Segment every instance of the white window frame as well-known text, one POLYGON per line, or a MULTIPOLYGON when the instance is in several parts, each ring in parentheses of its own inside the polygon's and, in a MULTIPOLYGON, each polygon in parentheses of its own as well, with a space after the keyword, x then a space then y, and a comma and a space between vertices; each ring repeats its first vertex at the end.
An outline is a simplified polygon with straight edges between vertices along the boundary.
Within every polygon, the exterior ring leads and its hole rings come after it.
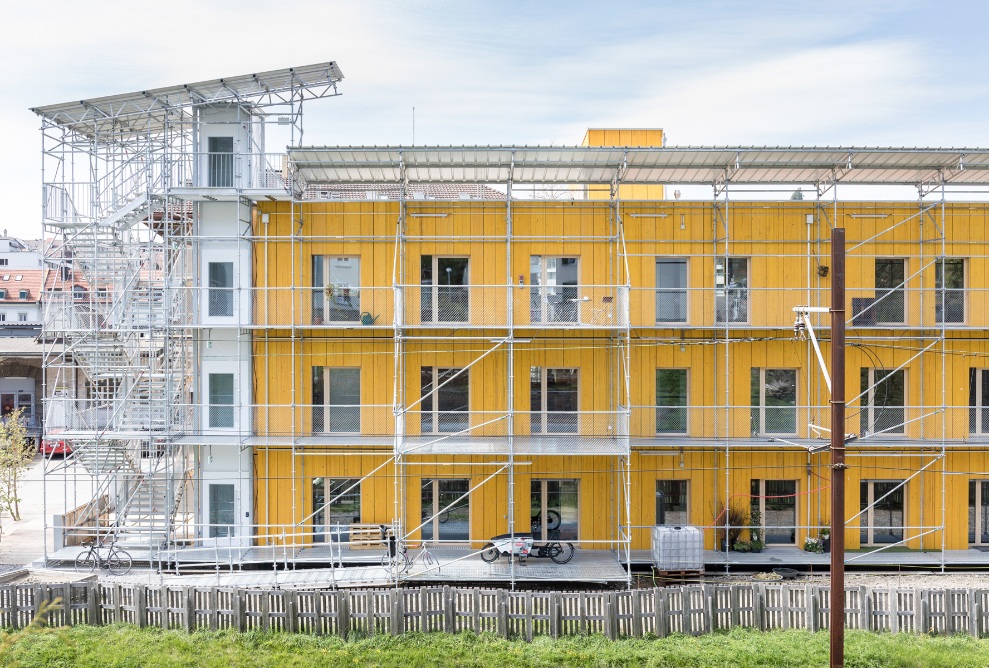
POLYGON ((861 413, 866 421, 866 429, 862 430, 873 436, 906 436, 907 409, 909 390, 907 369, 879 369, 872 367, 862 367, 868 369, 867 384, 867 389, 859 400, 861 413), (876 380, 876 372, 888 371, 892 374, 897 373, 902 374, 903 395, 903 406, 890 406, 890 408, 900 408, 903 412, 903 422, 899 425, 900 431, 887 428, 877 435, 876 422, 879 412, 885 407, 875 405, 875 396, 877 387, 876 380))
POLYGON ((718 256, 714 258, 715 272, 715 323, 721 325, 727 324, 732 325, 748 324, 751 318, 752 265, 751 258, 747 256, 740 257, 730 256, 718 256), (745 265, 745 279, 746 283, 744 287, 732 287, 728 280, 729 268, 732 262, 743 261, 745 265), (744 318, 729 317, 729 310, 737 312, 744 301, 744 318), (724 262, 723 271, 720 275, 721 284, 719 284, 719 266, 720 262, 724 262), (719 313, 719 300, 724 306, 724 314, 719 313))
POLYGON ((759 404, 751 406, 751 410, 756 412, 758 416, 758 428, 755 434, 760 435, 797 435, 799 427, 800 385, 800 376, 799 369, 788 367, 752 367, 752 371, 759 370, 759 404), (794 375, 795 398, 792 409, 794 414, 794 431, 771 432, 766 430, 766 371, 792 371, 794 375))
POLYGON ((348 433, 353 434, 360 433, 362 416, 360 396, 361 392, 361 367, 328 366, 314 365, 310 377, 313 384, 311 388, 313 419, 311 423, 313 433, 328 434, 335 434, 348 433), (331 385, 330 376, 335 372, 342 371, 357 371, 357 386, 358 404, 331 404, 330 389, 331 385), (340 412, 357 407, 357 422, 356 429, 348 431, 331 429, 334 409, 340 412), (315 381, 316 369, 322 369, 323 395, 323 402, 320 406, 315 403, 315 381), (323 422, 321 431, 315 430, 315 419, 318 411, 322 411, 323 422))
MULTIPOLYGON (((903 536, 899 542, 895 540, 893 544, 906 542, 907 536, 906 526, 908 522, 908 505, 907 482, 901 479, 866 479, 859 482, 860 488, 862 483, 867 483, 867 490, 866 509, 861 511, 860 518, 860 537, 863 530, 867 532, 867 540, 860 544, 864 546, 888 545, 892 543, 875 543, 874 538, 876 528, 873 515, 875 511, 875 501, 884 495, 877 497, 875 493, 875 483, 893 483, 901 486, 899 488, 902 493, 903 502, 902 506, 903 522, 899 529, 903 536)), ((878 527, 882 529, 892 527, 878 527)))
MULTIPOLYGON (((441 415, 455 413, 464 415, 468 428, 471 423, 471 394, 470 369, 462 367, 430 366, 426 365, 420 368, 420 391, 421 389, 422 369, 429 368, 431 373, 429 401, 429 409, 422 408, 425 402, 420 402, 420 416, 430 415, 430 429, 420 431, 425 434, 457 433, 461 430, 453 431, 441 430, 440 425, 441 415), (463 378, 467 382, 466 411, 456 411, 440 410, 439 405, 439 396, 445 389, 450 388, 450 383, 438 388, 439 385, 445 382, 459 372, 457 379, 463 378)), ((420 418, 420 428, 422 428, 422 422, 420 418)))
POLYGON ((681 256, 657 256, 655 260, 656 282, 655 298, 657 303, 656 310, 656 324, 673 324, 683 326, 689 324, 690 308, 690 264, 689 259, 681 256), (684 286, 680 288, 670 288, 660 286, 658 268, 661 263, 682 264, 684 269, 684 286), (665 319, 660 317, 660 309, 658 303, 662 294, 676 294, 683 293, 683 318, 676 320, 665 319))
POLYGON ((689 368, 677 367, 661 367, 656 369, 657 382, 655 402, 656 417, 654 424, 657 435, 684 435, 689 434, 690 428, 690 402, 691 374, 689 368), (683 371, 686 377, 685 388, 685 403, 682 407, 670 406, 659 406, 659 401, 658 374, 663 371, 683 371), (658 417, 660 409, 675 409, 680 408, 684 414, 684 431, 660 431, 658 423, 658 417))
POLYGON ((531 429, 532 434, 574 434, 579 433, 581 381, 580 367, 538 367, 532 366, 530 370, 530 424, 534 423, 538 415, 539 429, 531 429), (576 399, 577 407, 572 411, 548 411, 548 371, 561 371, 567 370, 575 372, 576 378, 576 399), (540 411, 531 411, 531 381, 532 371, 535 367, 540 369, 540 411), (550 424, 549 415, 556 413, 567 415, 572 415, 573 423, 573 430, 550 430, 550 424))
POLYGON ((313 289, 311 304, 311 324, 315 325, 344 322, 353 323, 360 321, 362 309, 360 300, 361 292, 361 255, 338 254, 322 255, 314 254, 310 263, 310 283, 313 289), (356 265, 357 283, 352 285, 335 279, 333 263, 352 260, 356 265), (314 266, 320 262, 321 285, 316 285, 317 281, 314 266), (332 317, 335 312, 339 314, 347 313, 349 317, 341 318, 332 317))
POLYGON ((971 367, 969 375, 969 431, 970 435, 989 435, 989 419, 983 420, 985 413, 989 412, 989 405, 983 405, 982 398, 983 391, 989 381, 989 368, 971 367))

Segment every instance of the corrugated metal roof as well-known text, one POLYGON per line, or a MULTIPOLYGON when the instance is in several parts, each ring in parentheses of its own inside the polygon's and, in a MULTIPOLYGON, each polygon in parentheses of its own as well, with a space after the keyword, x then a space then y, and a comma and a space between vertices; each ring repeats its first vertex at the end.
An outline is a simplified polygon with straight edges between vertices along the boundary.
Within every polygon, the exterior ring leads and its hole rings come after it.
POLYGON ((137 134, 160 131, 167 120, 176 123, 188 121, 188 108, 205 104, 253 99, 276 94, 295 88, 330 86, 345 78, 335 61, 209 80, 89 99, 35 107, 30 110, 52 122, 69 128, 86 136, 109 133, 120 134, 137 134))
POLYGON ((514 183, 607 184, 619 179, 623 184, 712 184, 726 182, 741 184, 800 184, 837 182, 876 185, 911 185, 940 182, 942 176, 947 183, 989 186, 989 148, 813 147, 535 147, 522 146, 394 147, 301 147, 289 149, 290 156, 302 177, 309 183, 397 183, 403 179, 423 183, 463 182, 468 183, 506 183, 510 176, 514 183))

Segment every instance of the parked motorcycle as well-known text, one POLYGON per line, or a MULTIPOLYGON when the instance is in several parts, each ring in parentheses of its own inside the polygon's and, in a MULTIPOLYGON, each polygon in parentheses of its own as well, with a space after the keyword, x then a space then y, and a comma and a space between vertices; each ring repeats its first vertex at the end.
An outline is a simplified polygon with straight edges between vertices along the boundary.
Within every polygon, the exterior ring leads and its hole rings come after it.
POLYGON ((548 558, 559 564, 565 564, 573 558, 574 548, 572 543, 551 542, 541 545, 535 545, 532 534, 520 533, 513 536, 509 534, 504 534, 494 537, 482 548, 481 555, 482 560, 489 563, 494 562, 503 554, 510 559, 515 558, 524 563, 525 559, 529 557, 548 558))

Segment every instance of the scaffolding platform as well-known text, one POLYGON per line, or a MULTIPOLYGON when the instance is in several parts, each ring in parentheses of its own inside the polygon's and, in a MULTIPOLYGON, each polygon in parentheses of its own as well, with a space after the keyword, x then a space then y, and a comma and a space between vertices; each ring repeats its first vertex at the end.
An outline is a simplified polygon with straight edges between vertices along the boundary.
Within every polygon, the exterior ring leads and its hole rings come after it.
MULTIPOLYGON (((773 568, 782 566, 828 570, 830 566, 830 553, 810 553, 793 546, 767 548, 760 553, 729 552, 705 550, 703 554, 705 569, 709 574, 726 568, 740 570, 773 568)), ((846 568, 920 569, 940 569, 942 562, 942 551, 896 550, 850 551, 846 552, 846 568)), ((944 563, 950 569, 989 569, 989 552, 973 549, 963 550, 944 550, 944 563)), ((647 550, 632 550, 632 567, 645 567, 651 565, 651 552, 647 550)))

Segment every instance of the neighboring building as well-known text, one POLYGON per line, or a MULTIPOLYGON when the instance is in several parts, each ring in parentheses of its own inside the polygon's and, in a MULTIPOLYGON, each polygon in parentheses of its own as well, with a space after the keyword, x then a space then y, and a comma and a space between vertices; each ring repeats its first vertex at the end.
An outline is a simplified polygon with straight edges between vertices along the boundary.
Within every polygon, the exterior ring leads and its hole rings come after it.
POLYGON ((6 415, 20 408, 30 438, 37 440, 41 434, 42 359, 43 347, 38 340, 42 325, 41 300, 45 278, 40 241, 24 241, 7 236, 5 229, 0 239, 0 414, 6 415))
MULTIPOLYGON (((263 142, 276 102, 332 95, 342 75, 333 63, 39 108, 51 160, 66 144, 63 134, 87 134, 107 150, 152 151, 133 190, 82 215, 64 203, 77 184, 46 182, 47 232, 73 231, 73 270, 99 293, 80 300, 64 295, 46 338, 65 342, 48 359, 65 379, 64 433, 78 462, 105 484, 113 530, 156 551, 161 542, 230 548, 275 547, 296 559, 314 545, 379 524, 394 524, 405 537, 480 548, 493 535, 514 530, 628 556, 649 547, 649 528, 660 522, 703 526, 710 550, 725 500, 760 513, 767 544, 797 546, 828 523, 828 456, 815 451, 829 418, 829 396, 810 344, 794 338, 794 307, 829 305, 829 231, 837 225, 848 231, 848 430, 860 436, 850 447, 848 544, 963 549, 989 544, 989 464, 983 452, 989 427, 989 344, 985 343, 988 204, 960 200, 989 187, 989 149, 719 148, 666 147, 660 130, 589 130, 582 147, 302 147, 268 155, 263 142), (844 184, 918 186, 917 202, 842 201, 837 194, 844 184), (707 184, 714 188, 711 201, 663 200, 676 184, 707 184), (738 201, 753 184, 779 191, 779 201, 738 201), (79 402, 96 401, 106 416, 88 420, 79 402), (791 191, 810 184, 817 200, 790 200, 791 191), (98 388, 97 399, 82 399, 80 378, 98 388)), ((827 321, 817 328, 827 356, 827 321)))

